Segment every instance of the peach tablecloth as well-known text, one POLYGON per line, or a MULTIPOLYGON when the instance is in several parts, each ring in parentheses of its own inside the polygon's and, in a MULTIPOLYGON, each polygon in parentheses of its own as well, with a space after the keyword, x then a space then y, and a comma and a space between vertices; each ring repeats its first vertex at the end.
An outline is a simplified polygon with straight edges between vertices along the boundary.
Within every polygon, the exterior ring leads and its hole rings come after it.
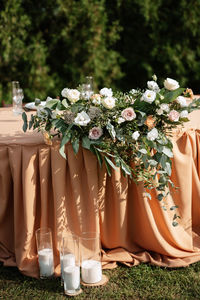
POLYGON ((59 275, 59 259, 57 235, 64 229, 74 231, 77 235, 84 231, 99 231, 103 249, 103 264, 105 268, 114 267, 118 261, 129 265, 136 265, 142 262, 149 262, 155 265, 173 267, 185 266, 200 260, 200 111, 193 112, 190 116, 191 120, 182 130, 177 130, 173 136, 174 153, 172 179, 179 188, 178 192, 174 192, 168 199, 168 210, 164 211, 154 194, 151 200, 144 198, 142 187, 136 185, 122 176, 119 171, 113 171, 112 177, 107 176, 105 169, 100 169, 94 156, 89 151, 81 149, 76 157, 73 152, 71 146, 67 146, 67 161, 62 158, 59 153, 59 142, 55 141, 52 147, 44 144, 41 134, 36 132, 22 133, 22 118, 13 116, 11 109, 0 109, 0 260, 7 266, 17 266, 21 272, 29 276, 38 277, 38 269, 35 236, 35 229, 46 225, 52 229, 56 271, 59 275), (177 212, 181 217, 178 227, 172 227, 173 212, 169 208, 173 203, 179 206, 177 212))

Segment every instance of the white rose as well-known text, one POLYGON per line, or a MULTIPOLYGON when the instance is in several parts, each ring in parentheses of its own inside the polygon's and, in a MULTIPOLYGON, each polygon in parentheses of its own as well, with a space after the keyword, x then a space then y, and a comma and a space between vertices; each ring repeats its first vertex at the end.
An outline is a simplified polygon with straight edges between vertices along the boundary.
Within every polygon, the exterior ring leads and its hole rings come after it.
POLYGON ((156 96, 156 92, 151 90, 146 90, 142 96, 141 100, 145 101, 146 102, 151 103, 155 100, 156 96))
POLYGON ((181 96, 178 96, 176 100, 177 103, 180 104, 181 107, 187 107, 188 106, 186 101, 185 97, 181 96))
POLYGON ((179 88, 179 84, 176 80, 169 78, 167 78, 164 82, 164 87, 168 90, 174 90, 178 88, 179 88))
POLYGON ((154 81, 148 81, 147 84, 148 88, 151 90, 158 92, 160 91, 158 84, 154 81))
POLYGON ((152 129, 152 130, 148 132, 147 137, 148 140, 153 141, 157 138, 158 138, 158 130, 155 128, 152 129))
POLYGON ((62 90, 61 95, 64 97, 68 98, 68 100, 72 103, 73 103, 77 102, 80 98, 80 92, 76 89, 70 89, 66 88, 62 90))
POLYGON ((98 127, 92 127, 94 128, 90 129, 89 134, 89 138, 93 140, 97 140, 98 139, 102 136, 103 132, 102 128, 98 127))
POLYGON ((188 116, 188 111, 187 110, 183 110, 180 114, 180 117, 183 118, 187 118, 188 116))
POLYGON ((103 96, 108 97, 112 97, 113 93, 111 88, 105 88, 107 87, 103 88, 100 90, 100 94, 103 96))
POLYGON ((163 102, 160 106, 160 107, 163 111, 168 112, 170 111, 169 106, 168 104, 164 103, 163 102))
POLYGON ((139 140, 138 139, 140 135, 141 134, 137 131, 136 131, 132 134, 132 138, 135 140, 139 140))
POLYGON ((46 99, 46 103, 51 100, 52 100, 54 99, 48 96, 46 99))
POLYGON ((163 110, 160 108, 161 109, 157 109, 156 112, 158 115, 162 115, 163 114, 163 110))
POLYGON ((105 108, 110 109, 114 108, 115 107, 115 103, 116 99, 112 97, 107 97, 102 100, 102 104, 105 108))
POLYGON ((90 117, 88 115, 85 111, 81 111, 83 112, 77 114, 76 118, 74 120, 75 123, 82 126, 87 126, 87 125, 90 121, 90 117))
POLYGON ((117 123, 120 124, 126 121, 125 120, 125 119, 121 117, 120 116, 117 120, 117 123))

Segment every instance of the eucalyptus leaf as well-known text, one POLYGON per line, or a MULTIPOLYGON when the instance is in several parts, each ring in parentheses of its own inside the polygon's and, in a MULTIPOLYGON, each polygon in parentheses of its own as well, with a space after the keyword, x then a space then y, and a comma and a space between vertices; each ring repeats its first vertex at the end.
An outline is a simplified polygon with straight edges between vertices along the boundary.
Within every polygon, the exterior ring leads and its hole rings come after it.
POLYGON ((173 157, 173 153, 169 148, 164 146, 163 149, 163 153, 169 157, 172 158, 173 157))
POLYGON ((110 166, 105 158, 105 155, 104 158, 105 164, 107 171, 108 175, 111 176, 111 171, 110 166))
POLYGON ((110 123, 107 123, 106 127, 112 138, 114 140, 116 136, 116 133, 113 125, 109 122, 110 123))
POLYGON ((164 95, 164 99, 162 100, 160 101, 164 103, 169 103, 173 101, 179 96, 182 94, 185 89, 183 88, 178 88, 178 89, 168 92, 164 95))
POLYGON ((110 159, 106 156, 104 158, 107 162, 113 169, 117 170, 117 168, 110 159))
POLYGON ((27 120, 27 116, 25 112, 22 113, 22 118, 24 122, 23 127, 23 131, 26 132, 28 127, 27 120))
POLYGON ((82 147, 86 149, 90 150, 91 142, 91 140, 87 137, 89 136, 83 136, 82 141, 82 147))
POLYGON ((55 109, 57 105, 60 101, 61 100, 55 99, 51 99, 53 100, 49 100, 46 104, 45 107, 52 109, 55 109))
POLYGON ((72 143, 72 147, 75 154, 77 154, 79 149, 79 138, 77 138, 73 140, 72 143))

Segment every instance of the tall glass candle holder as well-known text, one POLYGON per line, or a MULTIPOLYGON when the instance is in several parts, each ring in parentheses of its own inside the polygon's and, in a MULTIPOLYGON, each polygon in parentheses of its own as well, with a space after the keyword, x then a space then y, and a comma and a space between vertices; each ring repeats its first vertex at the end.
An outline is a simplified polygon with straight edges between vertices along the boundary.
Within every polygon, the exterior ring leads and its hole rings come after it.
POLYGON ((40 278, 43 279, 51 277, 54 275, 54 259, 53 255, 52 238, 52 233, 50 228, 39 228, 36 232, 36 239, 38 255, 38 259, 40 271, 40 278))
POLYGON ((20 115, 22 112, 22 101, 24 96, 23 94, 23 90, 21 89, 18 81, 12 81, 12 99, 13 109, 13 113, 16 115, 20 115))
POLYGON ((90 284, 95 284, 101 281, 102 279, 101 253, 100 238, 99 233, 95 232, 83 232, 80 239, 81 259, 81 278, 83 282, 83 283, 90 284))
POLYGON ((70 235, 64 235, 62 239, 63 240, 62 245, 62 261, 63 271, 64 289, 64 293, 71 296, 73 295, 77 295, 81 293, 80 282, 80 263, 79 242, 79 238, 72 234, 68 234, 70 235))

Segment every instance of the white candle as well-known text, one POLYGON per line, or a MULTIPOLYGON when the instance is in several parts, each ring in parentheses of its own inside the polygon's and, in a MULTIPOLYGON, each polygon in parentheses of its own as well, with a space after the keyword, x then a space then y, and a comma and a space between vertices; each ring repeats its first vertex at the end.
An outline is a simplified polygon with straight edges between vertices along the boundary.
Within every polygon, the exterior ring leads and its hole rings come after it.
POLYGON ((53 254, 53 250, 49 248, 45 248, 43 249, 38 251, 38 256, 40 271, 40 276, 43 277, 48 277, 53 275, 54 273, 54 265, 53 254))
POLYGON ((70 253, 68 254, 62 255, 60 252, 60 256, 61 270, 61 275, 63 280, 64 280, 63 269, 64 268, 68 266, 75 266, 75 255, 70 253))
POLYGON ((102 273, 101 262, 94 260, 86 260, 82 262, 82 266, 81 270, 82 280, 86 283, 95 283, 101 281, 102 277, 102 273))
POLYGON ((73 291, 79 289, 80 285, 80 267, 76 266, 66 266, 68 267, 64 267, 63 271, 64 275, 64 290, 68 292, 73 291))

